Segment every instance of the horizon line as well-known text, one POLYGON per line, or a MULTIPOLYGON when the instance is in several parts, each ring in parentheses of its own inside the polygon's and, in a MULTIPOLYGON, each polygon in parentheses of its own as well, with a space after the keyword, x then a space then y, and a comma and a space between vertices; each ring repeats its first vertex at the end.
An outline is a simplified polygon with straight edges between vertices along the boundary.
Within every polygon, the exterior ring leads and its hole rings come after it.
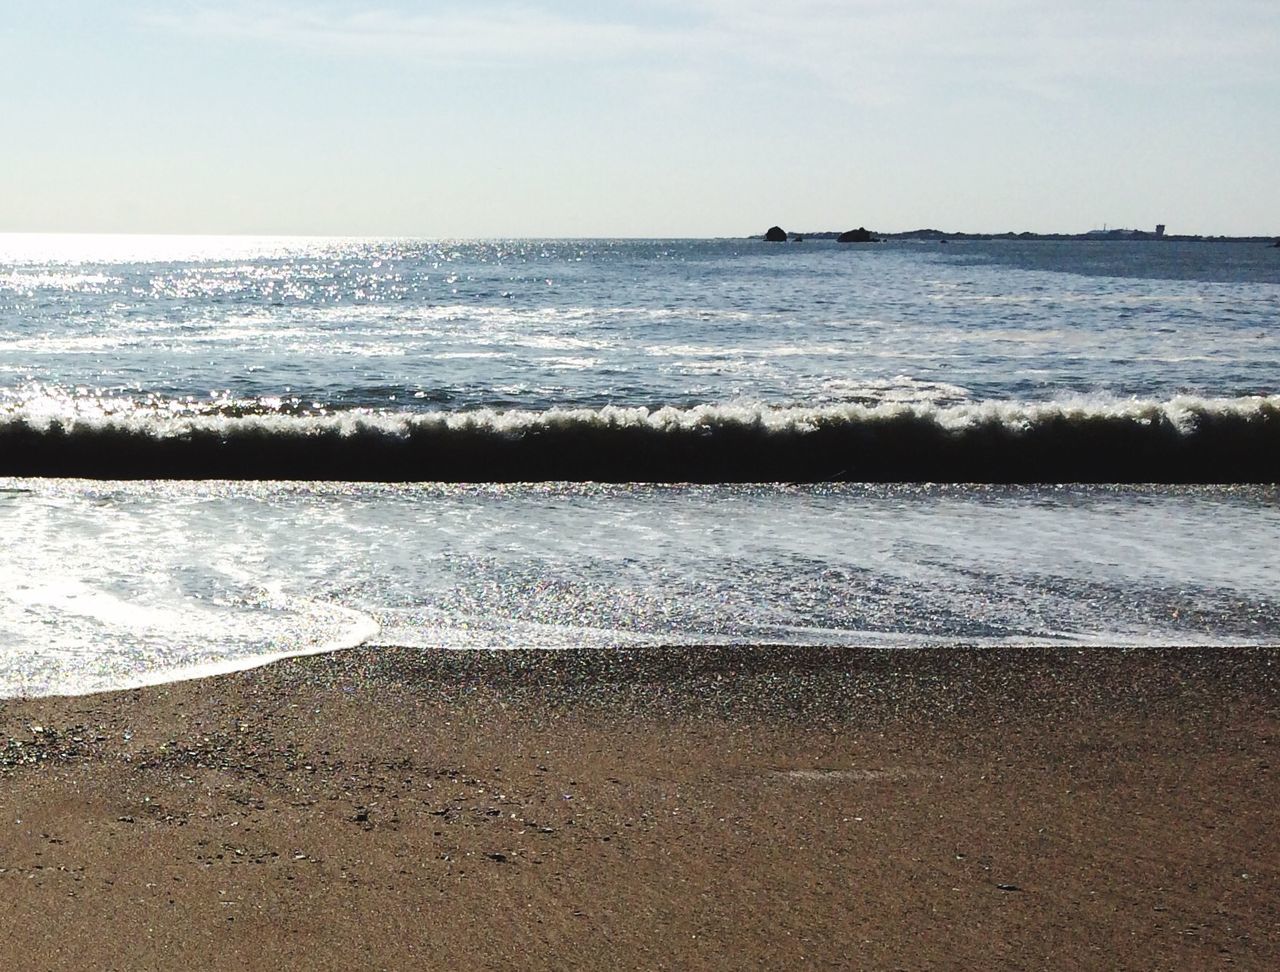
MULTIPOLYGON (((58 230, 0 229, 0 237, 107 237, 345 240, 489 241, 496 240, 528 241, 539 240, 571 241, 576 240, 751 240, 763 237, 765 230, 743 233, 687 234, 606 234, 602 235, 566 234, 531 235, 521 234, 470 235, 460 234, 424 235, 398 233, 345 233, 250 231, 107 230, 58 230)), ((871 233, 893 236, 922 233, 968 236, 999 236, 1016 235, 1082 237, 1102 230, 944 230, 930 225, 900 230, 870 228, 871 233)), ((1171 232, 1165 231, 1164 238, 1280 239, 1280 232, 1229 233, 1171 232)), ((840 229, 785 230, 789 236, 817 236, 846 232, 840 229)), ((1119 227, 1117 232, 1139 232, 1155 238, 1153 231, 1119 227)))

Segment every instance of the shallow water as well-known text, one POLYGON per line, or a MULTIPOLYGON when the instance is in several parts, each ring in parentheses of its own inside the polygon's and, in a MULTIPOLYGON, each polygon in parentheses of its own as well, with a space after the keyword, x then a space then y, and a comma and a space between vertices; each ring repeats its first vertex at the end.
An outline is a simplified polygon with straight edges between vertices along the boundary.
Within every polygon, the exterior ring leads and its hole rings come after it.
POLYGON ((80 692, 244 665, 281 653, 303 653, 359 643, 484 648, 740 643, 982 646, 1008 643, 1273 644, 1280 635, 1280 498, 1273 488, 763 487, 511 486, 195 483, 97 483, 61 480, 9 480, 0 493, 0 539, 8 553, 0 583, 0 694, 80 692))

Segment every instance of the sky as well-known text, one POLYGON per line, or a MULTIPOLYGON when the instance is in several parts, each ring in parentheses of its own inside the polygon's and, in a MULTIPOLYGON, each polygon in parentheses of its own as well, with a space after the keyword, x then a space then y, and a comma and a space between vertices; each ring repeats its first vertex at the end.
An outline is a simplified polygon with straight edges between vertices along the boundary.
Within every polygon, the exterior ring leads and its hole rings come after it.
POLYGON ((759 233, 775 222, 794 232, 844 229, 1081 232, 1107 225, 1209 234, 1280 235, 1280 1, 1257 0, 678 0, 460 2, 316 0, 3 0, 0 10, 0 187, 0 231, 396 235, 424 237, 735 236, 759 233))

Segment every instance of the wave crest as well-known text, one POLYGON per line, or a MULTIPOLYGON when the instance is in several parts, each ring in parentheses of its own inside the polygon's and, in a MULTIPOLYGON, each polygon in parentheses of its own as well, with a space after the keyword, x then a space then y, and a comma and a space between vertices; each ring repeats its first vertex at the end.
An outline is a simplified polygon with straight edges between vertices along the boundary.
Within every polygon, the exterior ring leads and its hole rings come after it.
POLYGON ((705 405, 686 407, 404 412, 349 411, 305 415, 268 407, 246 413, 150 402, 100 409, 13 402, 0 409, 0 474, 108 478, 196 478, 415 481, 809 482, 816 481, 1058 482, 1276 482, 1280 474, 1280 395, 1219 398, 1181 396, 1167 401, 1129 400, 1027 403, 991 401, 944 406, 919 403, 846 404, 821 406, 705 405))

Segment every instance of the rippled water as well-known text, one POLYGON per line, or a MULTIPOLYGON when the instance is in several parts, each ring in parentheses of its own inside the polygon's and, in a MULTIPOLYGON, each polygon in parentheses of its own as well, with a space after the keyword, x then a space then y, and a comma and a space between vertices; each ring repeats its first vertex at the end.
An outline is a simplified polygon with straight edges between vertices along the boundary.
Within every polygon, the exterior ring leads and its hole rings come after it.
POLYGON ((40 246, 10 236, 0 242, 0 392, 9 400, 107 395, 136 400, 233 400, 247 407, 430 409, 625 405, 662 406, 744 401, 789 404, 898 401, 1045 400, 1080 394, 1164 398, 1183 393, 1229 397, 1273 391, 1280 360, 1280 256, 1247 244, 1135 243, 891 243, 859 248, 824 242, 771 246, 755 241, 587 241, 440 243, 405 241, 116 241, 73 238, 40 246))

